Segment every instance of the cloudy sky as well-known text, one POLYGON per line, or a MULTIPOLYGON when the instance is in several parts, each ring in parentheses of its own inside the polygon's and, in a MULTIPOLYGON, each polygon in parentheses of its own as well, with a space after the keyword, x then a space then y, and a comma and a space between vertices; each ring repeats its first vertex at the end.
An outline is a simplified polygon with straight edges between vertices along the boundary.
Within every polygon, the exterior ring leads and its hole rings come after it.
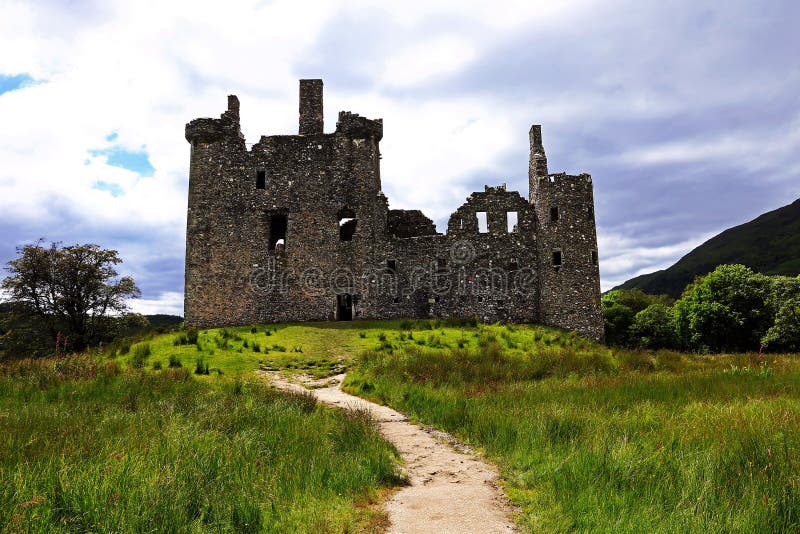
POLYGON ((393 208, 422 208, 444 232, 447 218, 473 190, 503 182, 526 193, 529 124, 541 124, 551 172, 590 172, 594 178, 603 290, 636 275, 667 266, 713 234, 800 198, 800 3, 792 0, 710 1, 574 0, 469 2, 303 1, 244 2, 0 1, 0 262, 14 258, 16 247, 43 237, 68 243, 93 242, 121 251, 125 272, 133 274, 144 294, 134 307, 143 313, 182 313, 184 237, 189 148, 183 136, 185 123, 196 117, 220 115, 226 105, 226 94, 238 94, 242 104, 242 128, 249 143, 262 134, 296 133, 298 78, 324 78, 326 131, 332 131, 339 109, 384 119, 382 184, 393 208))

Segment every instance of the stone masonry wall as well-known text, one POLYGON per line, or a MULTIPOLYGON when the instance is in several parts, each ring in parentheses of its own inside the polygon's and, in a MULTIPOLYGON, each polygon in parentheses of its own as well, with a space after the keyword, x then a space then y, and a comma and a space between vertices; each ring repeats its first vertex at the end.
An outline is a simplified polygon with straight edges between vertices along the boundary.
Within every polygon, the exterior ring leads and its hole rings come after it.
MULTIPOLYGON (((358 318, 478 316, 483 321, 540 322, 575 329, 598 340, 603 336, 599 305, 599 274, 589 251, 596 250, 590 176, 531 180, 531 202, 501 186, 474 193, 451 215, 446 235, 437 233, 432 221, 418 210, 390 210, 381 189, 379 161, 383 122, 342 111, 333 134, 322 131, 322 80, 300 80, 299 135, 264 136, 248 151, 239 128, 239 100, 229 96, 228 109, 219 119, 198 119, 186 125, 186 138, 191 144, 186 269, 185 316, 187 325, 202 326, 358 318), (550 225, 542 218, 553 202, 563 206, 565 217, 561 225, 550 225), (556 271, 550 263, 552 247, 562 247, 564 264, 556 271), (487 218, 487 228, 479 228, 478 214, 487 218)), ((531 172, 546 175, 546 160, 531 172)))

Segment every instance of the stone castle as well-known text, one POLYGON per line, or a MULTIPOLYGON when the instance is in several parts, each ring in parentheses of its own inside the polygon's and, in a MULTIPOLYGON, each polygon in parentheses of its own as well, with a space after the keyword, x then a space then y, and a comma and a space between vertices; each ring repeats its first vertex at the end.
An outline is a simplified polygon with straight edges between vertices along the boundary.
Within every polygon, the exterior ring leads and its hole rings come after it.
POLYGON ((299 134, 264 136, 248 150, 239 125, 239 102, 236 96, 228 96, 228 108, 219 119, 202 118, 187 123, 185 135, 191 146, 186 255, 185 324, 200 327, 275 322, 392 318, 475 317, 486 322, 542 323, 573 330, 593 339, 603 339, 592 179, 590 175, 549 174, 539 125, 530 128, 529 199, 501 185, 472 193, 450 218, 444 235, 421 211, 390 209, 381 188, 379 144, 383 134, 383 122, 340 111, 334 133, 323 132, 323 80, 300 80, 299 134))

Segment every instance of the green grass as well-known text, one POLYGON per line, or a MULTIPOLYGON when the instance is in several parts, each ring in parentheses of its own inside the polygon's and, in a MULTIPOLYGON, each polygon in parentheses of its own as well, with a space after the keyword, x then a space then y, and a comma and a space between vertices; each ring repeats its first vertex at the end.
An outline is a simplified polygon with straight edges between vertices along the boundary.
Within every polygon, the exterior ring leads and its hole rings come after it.
MULTIPOLYGON (((277 392, 256 379, 210 378, 196 380, 189 365, 157 372, 122 368, 115 362, 102 362, 95 358, 78 356, 57 360, 23 361, 0 367, 0 532, 343 532, 380 530, 386 519, 368 506, 378 498, 378 489, 399 483, 394 464, 395 451, 380 437, 373 422, 364 414, 327 409, 317 405, 311 397, 277 392)), ((169 340, 157 338, 149 340, 154 356, 169 340)))
MULTIPOLYGON (((199 500, 215 510, 194 518, 185 529, 233 530, 235 507, 259 501, 262 524, 279 525, 278 530, 359 530, 367 513, 358 504, 395 479, 383 462, 391 454, 369 429, 343 449, 335 438, 346 424, 371 429, 366 422, 317 407, 307 412, 304 400, 261 391, 249 405, 259 414, 228 414, 230 403, 245 402, 231 392, 240 384, 255 388, 248 378, 257 368, 324 376, 348 368, 347 390, 393 406, 415 419, 448 431, 485 451, 500 467, 509 496, 522 508, 520 523, 532 531, 573 532, 780 532, 800 529, 800 357, 743 355, 700 356, 664 351, 654 353, 609 349, 559 329, 521 325, 460 325, 456 322, 403 320, 276 325, 199 330, 179 332, 119 344, 100 360, 124 368, 119 376, 92 379, 110 389, 91 404, 81 404, 81 385, 31 383, 0 399, 0 451, 44 446, 38 457, 41 474, 24 475, 30 463, 0 475, 20 486, 4 504, 0 522, 83 507, 38 509, 37 495, 50 500, 72 461, 82 465, 83 456, 72 451, 72 435, 88 449, 85 471, 115 464, 108 458, 121 449, 139 462, 125 510, 137 509, 150 492, 178 497, 155 508, 185 518, 187 503, 199 502, 191 488, 209 484, 216 499, 199 500), (217 479, 207 483, 194 450, 226 451, 213 462, 223 462, 240 441, 244 458, 255 448, 270 452, 259 473, 244 473, 253 464, 232 459, 229 466, 240 478, 236 484, 217 479), (134 430, 117 438, 138 445, 120 448, 113 432, 103 433, 109 443, 93 446, 87 428, 99 428, 122 417, 134 430), (166 489, 144 490, 146 476, 156 477, 163 464, 189 473, 179 480, 165 479, 166 489), (348 492, 328 489, 341 465, 359 471, 348 492), (271 431, 247 432, 255 424, 290 435, 289 443, 273 442, 271 431), (43 437, 14 430, 23 421, 48 430, 43 437), (172 375, 192 378, 176 385, 158 385, 172 375), (229 426, 261 445, 229 437, 229 426), (80 421, 58 435, 59 419, 80 421), (194 375, 195 369, 208 366, 209 375, 194 375), (202 523, 208 518, 228 517, 220 523, 202 523), (178 436, 194 444, 180 449, 178 436), (52 451, 71 450, 65 460, 52 451), (298 459, 314 457, 311 467, 298 459), (162 427, 172 438, 158 436, 162 427), (164 370, 151 371, 158 361, 164 370), (125 411, 132 401, 137 411, 125 411)), ((102 475, 93 474, 82 493, 103 485, 102 475)), ((107 493, 86 502, 97 507, 107 493)))
POLYGON ((446 350, 457 346, 474 347, 481 341, 480 336, 505 336, 502 340, 505 345, 518 345, 513 351, 521 354, 539 343, 547 343, 555 346, 568 341, 578 347, 588 347, 592 344, 572 334, 546 327, 520 326, 511 337, 504 326, 459 327, 456 321, 424 320, 415 321, 395 320, 309 323, 247 326, 176 332, 152 337, 131 345, 129 350, 124 350, 125 344, 114 344, 109 355, 124 365, 151 369, 156 360, 166 367, 171 358, 194 370, 199 358, 209 365, 210 375, 240 375, 259 369, 301 372, 320 377, 340 372, 354 357, 366 350, 377 349, 391 352, 414 346, 422 346, 436 350, 446 350), (189 342, 196 335, 197 344, 189 342), (410 325, 413 331, 406 329, 410 325))
POLYGON ((367 351, 350 371, 345 387, 352 392, 386 403, 418 420, 449 431, 461 439, 482 448, 500 466, 510 496, 522 509, 521 523, 532 531, 579 532, 784 532, 800 530, 800 359, 797 355, 772 356, 762 360, 757 356, 735 355, 700 357, 674 353, 614 352, 560 335, 558 342, 542 337, 528 353, 519 350, 528 343, 527 327, 465 349, 435 350, 419 347, 392 351, 367 351), (507 349, 509 340, 519 348, 507 349))

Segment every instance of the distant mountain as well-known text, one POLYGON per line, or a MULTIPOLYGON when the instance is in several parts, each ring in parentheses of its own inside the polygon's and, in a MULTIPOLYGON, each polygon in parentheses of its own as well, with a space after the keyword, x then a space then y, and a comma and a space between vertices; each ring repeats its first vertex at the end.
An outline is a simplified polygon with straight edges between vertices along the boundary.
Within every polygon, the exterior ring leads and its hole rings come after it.
POLYGON ((797 276, 800 272, 800 198, 791 204, 764 214, 749 222, 726 230, 697 247, 669 268, 632 278, 616 288, 630 289, 637 288, 651 294, 666 294, 678 298, 687 284, 691 283, 697 275, 705 275, 721 264, 743 264, 760 273, 797 276))

